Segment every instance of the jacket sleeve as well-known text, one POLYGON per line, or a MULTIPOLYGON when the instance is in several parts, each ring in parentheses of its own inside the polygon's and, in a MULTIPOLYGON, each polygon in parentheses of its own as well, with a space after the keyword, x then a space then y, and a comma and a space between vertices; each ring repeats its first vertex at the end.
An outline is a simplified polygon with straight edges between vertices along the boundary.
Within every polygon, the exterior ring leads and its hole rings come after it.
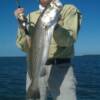
POLYGON ((27 52, 29 48, 28 47, 26 36, 24 31, 19 28, 18 29, 16 40, 16 44, 18 48, 22 51, 27 52))
POLYGON ((66 47, 72 46, 76 39, 77 39, 78 33, 78 32, 80 28, 82 17, 81 13, 80 12, 75 6, 71 5, 64 5, 64 6, 61 12, 61 17, 58 23, 58 28, 56 29, 55 27, 55 31, 56 35, 55 33, 54 36, 56 39, 55 39, 58 45, 61 46, 65 46, 63 47, 68 46, 66 47))
MULTIPOLYGON (((31 38, 30 37, 30 36, 25 34, 24 30, 19 27, 17 32, 16 43, 17 46, 21 51, 26 52, 29 50, 29 45, 28 47, 27 39, 31 38)), ((29 22, 29 14, 27 17, 27 18, 29 22)), ((29 29, 29 28, 28 27, 28 29, 29 29)))

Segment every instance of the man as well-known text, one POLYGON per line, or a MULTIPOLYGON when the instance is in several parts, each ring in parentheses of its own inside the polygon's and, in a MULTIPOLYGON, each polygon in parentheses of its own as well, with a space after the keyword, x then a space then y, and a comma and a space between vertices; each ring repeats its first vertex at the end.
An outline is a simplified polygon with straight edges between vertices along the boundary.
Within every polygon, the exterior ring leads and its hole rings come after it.
MULTIPOLYGON (((67 5, 64 5, 62 10, 60 14, 60 18, 57 25, 56 25, 51 42, 49 50, 49 57, 47 62, 45 66, 46 70, 46 75, 41 77, 39 81, 40 85, 39 85, 41 97, 39 100, 43 100, 47 100, 47 95, 50 93, 53 99, 54 100, 77 100, 76 97, 76 80, 74 74, 73 67, 71 63, 71 59, 73 58, 74 54, 74 44, 77 38, 77 35, 80 28, 81 20, 81 15, 79 11, 75 6, 66 4, 67 5)), ((18 47, 23 51, 28 53, 28 52, 31 47, 31 34, 34 33, 34 29, 36 22, 42 11, 43 11, 47 4, 50 0, 40 0, 40 4, 39 7, 41 9, 30 13, 27 18, 29 22, 28 32, 29 34, 24 33, 26 32, 24 28, 22 26, 21 28, 21 24, 19 21, 19 27, 18 31, 17 38, 16 42, 18 47)), ((27 78, 26 85, 27 99, 30 100, 35 100, 33 99, 32 95, 30 96, 29 94, 32 94, 32 91, 29 91, 30 83, 32 82, 32 78, 30 78, 30 74, 33 72, 31 70, 28 66, 27 71, 27 78)), ((20 18, 20 15, 24 13, 24 9, 22 8, 18 8, 15 12, 16 17, 19 19, 23 20, 23 18, 20 18)), ((28 59, 28 61, 29 63, 30 59, 28 59)), ((37 100, 39 99, 34 99, 37 100)))

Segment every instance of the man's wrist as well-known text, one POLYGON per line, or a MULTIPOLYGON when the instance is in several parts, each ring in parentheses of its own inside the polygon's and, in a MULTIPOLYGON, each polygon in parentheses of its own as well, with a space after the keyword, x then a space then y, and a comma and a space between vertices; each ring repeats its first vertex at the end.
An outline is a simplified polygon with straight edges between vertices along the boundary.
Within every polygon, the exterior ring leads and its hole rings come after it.
POLYGON ((23 31, 26 35, 30 35, 29 34, 26 23, 22 22, 24 23, 20 23, 19 21, 19 27, 21 31, 22 29, 22 33, 23 31))

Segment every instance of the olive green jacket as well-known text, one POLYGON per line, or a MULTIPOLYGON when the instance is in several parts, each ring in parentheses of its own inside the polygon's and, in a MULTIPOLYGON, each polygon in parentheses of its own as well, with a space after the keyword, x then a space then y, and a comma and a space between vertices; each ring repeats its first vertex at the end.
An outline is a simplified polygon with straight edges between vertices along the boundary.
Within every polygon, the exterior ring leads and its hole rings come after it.
MULTIPOLYGON (((49 58, 55 57, 56 58, 70 58, 74 56, 74 42, 75 42, 77 38, 78 32, 79 31, 82 18, 82 17, 79 11, 75 6, 66 4, 67 5, 64 5, 62 10, 60 14, 61 16, 61 17, 56 27, 55 28, 53 35, 53 37, 51 41, 49 52, 49 58)), ((29 49, 27 45, 25 37, 25 33, 19 28, 18 30, 16 42, 18 49, 19 47, 22 51, 27 52, 28 52, 29 49)), ((40 11, 38 10, 33 12, 32 12, 28 15, 27 19, 28 17, 29 23, 29 35, 31 38, 31 34, 34 33, 34 28, 38 18, 40 15, 40 11)))

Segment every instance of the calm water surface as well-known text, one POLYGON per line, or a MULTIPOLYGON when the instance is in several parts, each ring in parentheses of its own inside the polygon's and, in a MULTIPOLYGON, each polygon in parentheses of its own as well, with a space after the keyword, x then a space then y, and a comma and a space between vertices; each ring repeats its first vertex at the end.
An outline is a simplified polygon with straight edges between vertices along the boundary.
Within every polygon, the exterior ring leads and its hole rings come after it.
MULTIPOLYGON (((0 60, 0 100, 25 100, 25 89, 26 67, 26 58, 24 57, 1 57, 0 60)), ((78 83, 78 84, 77 88, 78 100, 100 100, 100 56, 78 56, 80 57, 75 57, 75 59, 73 59, 73 63, 75 67, 75 72, 78 83)), ((48 98, 48 100, 53 100, 50 98, 48 98)))

